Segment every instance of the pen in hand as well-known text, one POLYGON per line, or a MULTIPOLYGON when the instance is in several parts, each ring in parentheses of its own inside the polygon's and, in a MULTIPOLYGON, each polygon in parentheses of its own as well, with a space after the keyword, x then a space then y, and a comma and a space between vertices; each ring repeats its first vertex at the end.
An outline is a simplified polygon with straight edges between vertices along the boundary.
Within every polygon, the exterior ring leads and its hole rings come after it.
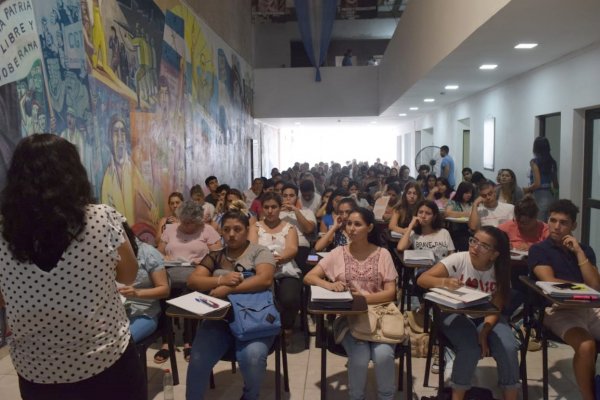
POLYGON ((201 303, 202 303, 212 308, 218 308, 219 306, 218 304, 212 301, 202 297, 198 297, 194 299, 198 302, 201 303))

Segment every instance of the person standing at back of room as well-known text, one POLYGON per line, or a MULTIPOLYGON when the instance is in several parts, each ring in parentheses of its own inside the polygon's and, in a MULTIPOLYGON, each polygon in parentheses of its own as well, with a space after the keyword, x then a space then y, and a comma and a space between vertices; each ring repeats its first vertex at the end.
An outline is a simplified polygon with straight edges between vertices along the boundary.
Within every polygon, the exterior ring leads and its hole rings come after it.
POLYGON ((454 166, 454 162, 453 158, 449 154, 449 148, 446 144, 440 147, 440 155, 442 158, 441 167, 441 171, 440 173, 442 177, 447 179, 452 189, 454 189, 456 185, 454 166))
POLYGON ((550 144, 547 138, 541 136, 534 139, 533 148, 534 157, 530 162, 530 186, 522 189, 526 193, 532 193, 540 210, 540 219, 546 223, 548 217, 547 208, 554 202, 555 198, 554 191, 558 191, 557 164, 550 152, 550 144))

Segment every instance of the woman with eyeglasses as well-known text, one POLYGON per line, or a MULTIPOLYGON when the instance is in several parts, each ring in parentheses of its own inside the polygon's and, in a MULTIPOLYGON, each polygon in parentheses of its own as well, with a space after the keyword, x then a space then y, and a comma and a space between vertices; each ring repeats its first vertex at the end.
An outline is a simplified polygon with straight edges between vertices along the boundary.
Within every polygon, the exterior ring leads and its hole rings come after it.
MULTIPOLYGON (((499 386, 503 387, 505 400, 517 399, 519 385, 519 364, 517 355, 519 346, 505 318, 498 314, 474 318, 464 314, 442 314, 442 331, 449 341, 456 355, 451 377, 452 400, 463 400, 466 392, 471 386, 471 381, 479 359, 491 355, 497 361, 499 386)), ((507 236, 495 227, 486 226, 479 229, 469 240, 469 251, 456 253, 445 258, 418 278, 417 284, 426 289, 437 287, 456 289, 464 285, 492 294, 492 302, 500 311, 508 304, 510 285, 510 250, 507 236)))

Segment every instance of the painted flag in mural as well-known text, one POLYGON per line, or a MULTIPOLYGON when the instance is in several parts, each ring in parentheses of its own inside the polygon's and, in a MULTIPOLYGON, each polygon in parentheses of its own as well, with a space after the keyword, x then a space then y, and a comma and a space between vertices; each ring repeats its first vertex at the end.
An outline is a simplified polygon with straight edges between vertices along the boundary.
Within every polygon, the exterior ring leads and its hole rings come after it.
POLYGON ((8 0, 0 3, 0 86, 23 78, 27 76, 34 62, 41 58, 41 50, 35 22, 32 0, 8 0))
POLYGON ((181 58, 185 55, 186 62, 190 60, 187 55, 188 51, 184 38, 184 19, 170 11, 168 9, 165 16, 165 23, 163 41, 163 56, 170 65, 178 71, 181 69, 181 58))

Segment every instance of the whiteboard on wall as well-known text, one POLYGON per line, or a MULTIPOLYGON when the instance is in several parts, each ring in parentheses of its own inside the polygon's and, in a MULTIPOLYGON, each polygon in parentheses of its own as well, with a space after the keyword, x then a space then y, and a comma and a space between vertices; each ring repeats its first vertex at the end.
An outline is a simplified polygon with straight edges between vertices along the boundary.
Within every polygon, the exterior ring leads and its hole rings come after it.
POLYGON ((484 120, 484 132, 483 165, 484 169, 489 170, 494 170, 495 141, 495 117, 489 117, 484 120))

